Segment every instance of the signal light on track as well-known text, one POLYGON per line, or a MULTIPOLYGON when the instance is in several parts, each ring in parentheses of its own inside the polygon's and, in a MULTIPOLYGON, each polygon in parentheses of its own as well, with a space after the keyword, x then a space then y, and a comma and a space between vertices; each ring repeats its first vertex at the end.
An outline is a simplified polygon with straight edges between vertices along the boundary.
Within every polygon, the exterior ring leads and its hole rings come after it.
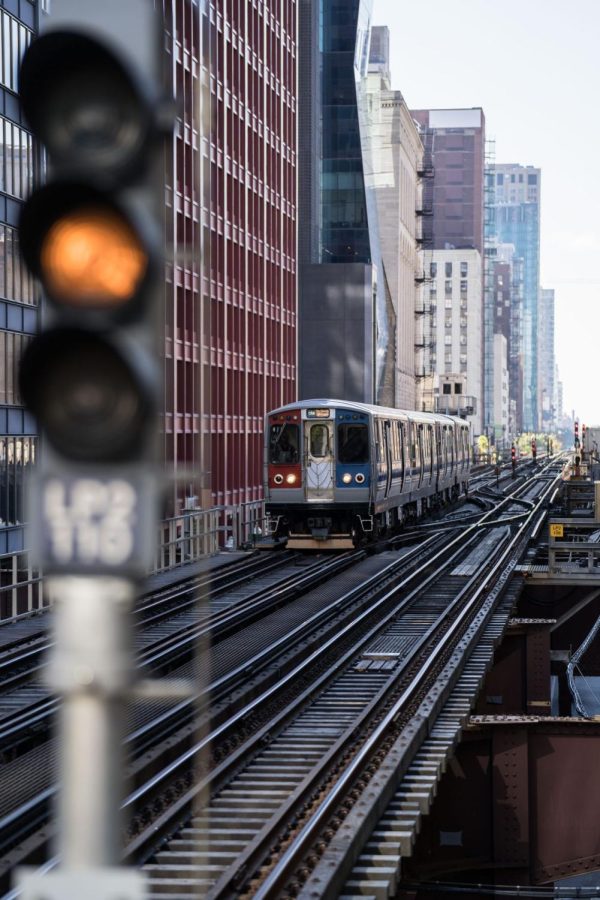
MULTIPOLYGON (((145 0, 106 0, 108 11, 83 0, 56 0, 42 34, 31 43, 23 58, 20 76, 21 105, 36 137, 45 147, 48 159, 48 182, 34 191, 23 206, 20 222, 20 244, 25 264, 42 284, 46 308, 45 329, 32 340, 21 361, 20 380, 23 398, 36 417, 47 440, 40 485, 63 480, 66 493, 77 493, 72 480, 95 478, 100 485, 118 477, 128 479, 138 504, 130 519, 138 530, 124 571, 144 574, 154 554, 153 513, 158 504, 158 483, 151 489, 158 458, 156 417, 160 401, 160 365, 158 359, 158 302, 163 289, 160 218, 165 199, 160 156, 163 135, 173 127, 173 119, 167 122, 164 111, 173 107, 162 102, 160 32, 153 6, 145 0)), ((75 555, 69 564, 82 573, 94 568, 94 561, 76 557, 78 540, 72 540, 75 555)), ((40 561, 47 572, 63 571, 64 560, 53 559, 51 553, 40 561)), ((53 546, 55 542, 40 535, 37 546, 53 546)), ((50 521, 38 527, 52 529, 50 521)))

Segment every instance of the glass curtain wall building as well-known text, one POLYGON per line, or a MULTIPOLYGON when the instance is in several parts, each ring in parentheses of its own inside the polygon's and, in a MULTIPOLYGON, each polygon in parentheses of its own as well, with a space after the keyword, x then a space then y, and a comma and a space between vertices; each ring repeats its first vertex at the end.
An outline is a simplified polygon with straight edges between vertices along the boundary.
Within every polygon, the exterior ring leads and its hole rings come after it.
POLYGON ((375 197, 368 180, 370 153, 367 82, 372 0, 301 0, 299 30, 299 247, 300 397, 327 395, 364 402, 386 402, 382 387, 392 345, 378 237, 375 197))
POLYGON ((26 0, 0 0, 0 618, 14 615, 40 605, 41 594, 30 565, 24 526, 26 517, 23 486, 26 473, 34 465, 37 451, 36 425, 32 417, 24 408, 19 394, 17 369, 21 354, 30 336, 36 331, 38 319, 38 288, 20 260, 17 227, 22 202, 30 191, 36 171, 36 147, 21 113, 18 96, 18 72, 21 58, 36 31, 38 11, 37 4, 26 0))
POLYGON ((541 424, 541 413, 539 401, 538 352, 540 245, 540 218, 541 172, 539 168, 509 164, 497 165, 495 169, 496 177, 495 195, 497 236, 500 242, 514 245, 517 256, 523 259, 523 307, 522 328, 523 350, 523 428, 527 431, 537 431, 541 424))

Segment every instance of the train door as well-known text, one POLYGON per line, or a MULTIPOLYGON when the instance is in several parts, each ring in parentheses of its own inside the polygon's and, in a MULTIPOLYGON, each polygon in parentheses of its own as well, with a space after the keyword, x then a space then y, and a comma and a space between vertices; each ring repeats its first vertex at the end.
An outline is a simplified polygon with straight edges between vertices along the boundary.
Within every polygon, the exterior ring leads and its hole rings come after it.
POLYGON ((392 480, 393 469, 391 424, 389 420, 385 420, 383 429, 384 437, 384 459, 386 468, 385 491, 385 498, 390 496, 392 480))
POLYGON ((305 482, 306 500, 332 500, 334 487, 334 460, 333 421, 312 422, 307 420, 304 425, 305 441, 305 458, 306 462, 305 475, 305 482))
POLYGON ((399 421, 395 423, 398 430, 398 440, 400 460, 400 471, 401 477, 400 492, 404 491, 405 479, 405 468, 406 464, 405 459, 405 451, 406 447, 405 434, 405 424, 399 421))

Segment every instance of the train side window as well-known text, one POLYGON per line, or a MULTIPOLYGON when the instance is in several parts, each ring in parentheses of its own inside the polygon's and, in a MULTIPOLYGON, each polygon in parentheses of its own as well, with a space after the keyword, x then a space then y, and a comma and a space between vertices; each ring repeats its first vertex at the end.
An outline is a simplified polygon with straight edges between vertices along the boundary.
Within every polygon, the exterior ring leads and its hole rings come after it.
POLYGON ((326 425, 320 423, 311 425, 310 434, 310 453, 313 458, 322 458, 329 455, 329 432, 326 425))
POLYGON ((405 453, 404 449, 405 445, 404 436, 404 426, 402 422, 397 422, 398 433, 399 447, 399 455, 401 467, 402 478, 404 478, 405 462, 405 453))
POLYGON ((286 423, 282 425, 278 424, 274 424, 270 426, 269 440, 269 460, 271 464, 297 463, 299 458, 298 448, 299 446, 299 426, 295 424, 286 423))
POLYGON ((338 461, 345 464, 354 463, 364 463, 368 462, 368 430, 366 424, 340 424, 337 431, 338 447, 338 461))

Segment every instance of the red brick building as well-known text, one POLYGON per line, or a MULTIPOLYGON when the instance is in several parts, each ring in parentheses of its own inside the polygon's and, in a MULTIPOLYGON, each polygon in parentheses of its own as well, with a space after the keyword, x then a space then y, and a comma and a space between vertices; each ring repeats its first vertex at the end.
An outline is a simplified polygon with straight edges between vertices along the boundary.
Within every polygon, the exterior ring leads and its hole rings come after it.
POLYGON ((296 0, 205 0, 164 0, 168 78, 180 104, 180 119, 166 158, 166 208, 167 244, 173 243, 177 257, 167 271, 165 318, 165 394, 164 451, 172 472, 182 480, 172 495, 176 512, 186 496, 198 496, 203 506, 239 504, 262 497, 262 422, 265 411, 296 398, 296 0))

